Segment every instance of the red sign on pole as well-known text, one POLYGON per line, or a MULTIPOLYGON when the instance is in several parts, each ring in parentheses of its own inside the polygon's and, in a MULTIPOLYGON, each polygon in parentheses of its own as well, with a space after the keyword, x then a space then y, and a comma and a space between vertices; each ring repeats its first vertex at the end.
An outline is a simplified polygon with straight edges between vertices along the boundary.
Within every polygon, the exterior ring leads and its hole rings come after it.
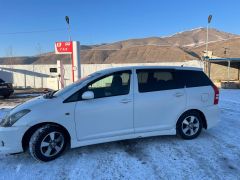
POLYGON ((56 42, 55 45, 55 53, 58 54, 72 54, 73 50, 73 46, 72 41, 67 41, 69 42, 56 42))
POLYGON ((79 43, 75 42, 77 41, 67 41, 65 42, 55 42, 55 54, 70 54, 70 57, 72 61, 72 77, 73 83, 75 80, 75 74, 74 72, 78 70, 75 68, 80 68, 82 67, 77 67, 78 65, 78 61, 80 61, 80 54, 78 46, 79 43), (75 66, 75 60, 77 61, 75 66))

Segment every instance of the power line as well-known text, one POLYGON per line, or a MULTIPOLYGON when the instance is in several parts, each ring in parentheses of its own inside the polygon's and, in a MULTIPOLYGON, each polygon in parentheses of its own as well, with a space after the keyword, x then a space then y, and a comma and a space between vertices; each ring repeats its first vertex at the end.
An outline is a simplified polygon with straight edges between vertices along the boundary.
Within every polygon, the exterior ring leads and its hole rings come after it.
POLYGON ((0 33, 0 35, 12 35, 25 34, 40 33, 50 32, 59 31, 65 31, 68 29, 64 28, 59 28, 57 29, 53 29, 41 30, 29 31, 15 32, 0 33))

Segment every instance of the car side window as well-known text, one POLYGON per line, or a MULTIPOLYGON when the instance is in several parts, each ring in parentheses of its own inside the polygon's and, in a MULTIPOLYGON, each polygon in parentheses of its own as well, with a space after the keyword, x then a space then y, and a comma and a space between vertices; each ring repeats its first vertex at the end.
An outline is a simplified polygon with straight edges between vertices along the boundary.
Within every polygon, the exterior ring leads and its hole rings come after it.
POLYGON ((128 94, 130 90, 130 72, 118 72, 106 76, 94 81, 95 82, 90 83, 85 90, 86 91, 92 91, 94 94, 94 98, 100 98, 113 96, 124 95, 128 94))
POLYGON ((82 88, 77 92, 72 95, 64 101, 64 103, 71 102, 73 102, 82 100, 82 94, 87 91, 92 91, 94 94, 94 99, 115 96, 124 95, 129 94, 130 89, 130 85, 131 71, 129 70, 127 71, 122 71, 109 74, 99 78, 89 83, 84 87, 82 88))
POLYGON ((155 69, 145 69, 141 70, 137 70, 138 84, 138 89, 140 93, 155 91, 167 90, 171 89, 175 89, 182 88, 177 81, 175 77, 174 70, 155 69))

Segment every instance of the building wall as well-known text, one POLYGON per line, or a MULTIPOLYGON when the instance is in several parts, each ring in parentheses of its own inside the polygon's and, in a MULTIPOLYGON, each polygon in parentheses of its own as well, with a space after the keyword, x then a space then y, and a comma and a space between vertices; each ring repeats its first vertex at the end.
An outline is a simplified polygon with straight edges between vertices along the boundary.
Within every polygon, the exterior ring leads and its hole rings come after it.
MULTIPOLYGON (((57 68, 57 65, 0 65, 0 79, 1 77, 8 81, 12 82, 15 87, 24 87, 41 88, 45 88, 51 87, 53 86, 48 83, 49 81, 50 83, 49 78, 53 77, 57 78, 57 74, 50 73, 49 69, 52 68, 57 68), (6 74, 3 76, 4 72, 6 74), (8 73, 7 77, 6 73, 8 73), (10 77, 11 75, 11 78, 7 78, 10 77)), ((83 77, 88 75, 96 71, 108 68, 115 67, 123 66, 140 65, 149 65, 172 66, 181 66, 181 65, 185 66, 200 67, 202 68, 202 63, 196 60, 192 60, 194 61, 183 62, 159 63, 149 63, 127 64, 83 64, 81 67, 81 76, 83 77)), ((64 65, 65 75, 65 84, 67 85, 71 83, 71 65, 64 65)))
MULTIPOLYGON (((224 81, 228 80, 228 70, 227 63, 223 63, 219 64, 212 63, 211 66, 211 74, 210 76, 213 81, 224 81)), ((230 68, 229 75, 229 80, 233 80, 234 81, 239 80, 239 65, 237 64, 232 64, 230 68)))

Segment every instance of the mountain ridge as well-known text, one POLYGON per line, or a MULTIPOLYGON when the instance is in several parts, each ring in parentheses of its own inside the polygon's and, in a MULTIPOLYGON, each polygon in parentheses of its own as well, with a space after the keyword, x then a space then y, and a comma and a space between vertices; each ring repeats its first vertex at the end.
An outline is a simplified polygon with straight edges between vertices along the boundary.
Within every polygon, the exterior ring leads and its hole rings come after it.
MULTIPOLYGON (((81 63, 86 64, 118 63, 128 63, 161 62, 179 62, 197 59, 201 59, 203 50, 206 43, 206 28, 201 27, 179 32, 169 36, 159 37, 151 37, 131 39, 124 40, 111 43, 95 45, 81 45, 81 50, 80 54, 81 58, 81 63)), ((228 48, 232 48, 230 56, 238 56, 238 50, 235 46, 235 44, 239 45, 238 40, 240 43, 240 36, 235 34, 230 33, 211 28, 209 31, 209 50, 217 51, 217 54, 222 55, 219 49, 222 45, 229 46, 228 48)), ((62 59, 64 63, 70 63, 68 55, 57 55, 52 52, 37 56, 15 57, 11 58, 5 57, 0 58, 0 64, 52 64, 56 63, 57 59, 62 59)))

